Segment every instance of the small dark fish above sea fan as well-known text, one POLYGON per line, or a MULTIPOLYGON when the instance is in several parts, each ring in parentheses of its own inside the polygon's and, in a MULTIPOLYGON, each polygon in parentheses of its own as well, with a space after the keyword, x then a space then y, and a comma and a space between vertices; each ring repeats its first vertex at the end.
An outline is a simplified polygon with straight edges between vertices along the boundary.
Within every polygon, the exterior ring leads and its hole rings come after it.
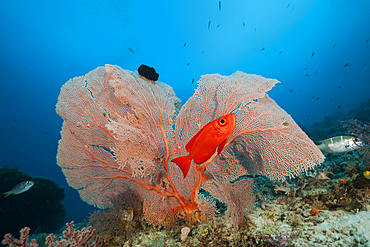
POLYGON ((315 52, 313 52, 311 58, 315 55, 315 52))
POLYGON ((155 69, 146 65, 142 64, 138 69, 138 72, 139 74, 147 79, 154 81, 157 81, 160 74, 156 73, 155 69))
POLYGON ((350 63, 346 63, 343 67, 347 67, 349 64, 350 63))

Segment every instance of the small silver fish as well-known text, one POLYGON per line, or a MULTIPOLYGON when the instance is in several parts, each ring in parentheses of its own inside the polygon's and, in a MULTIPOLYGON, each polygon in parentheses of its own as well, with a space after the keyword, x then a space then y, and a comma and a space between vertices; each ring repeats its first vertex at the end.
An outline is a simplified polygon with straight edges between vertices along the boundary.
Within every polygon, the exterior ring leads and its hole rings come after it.
POLYGON ((342 153, 352 151, 357 149, 364 144, 363 143, 363 142, 357 138, 352 136, 337 136, 324 140, 320 145, 316 145, 319 149, 329 153, 342 153))
POLYGON ((17 185, 10 191, 3 193, 5 196, 5 198, 11 195, 15 195, 20 194, 30 189, 34 184, 34 182, 32 181, 23 181, 17 185))

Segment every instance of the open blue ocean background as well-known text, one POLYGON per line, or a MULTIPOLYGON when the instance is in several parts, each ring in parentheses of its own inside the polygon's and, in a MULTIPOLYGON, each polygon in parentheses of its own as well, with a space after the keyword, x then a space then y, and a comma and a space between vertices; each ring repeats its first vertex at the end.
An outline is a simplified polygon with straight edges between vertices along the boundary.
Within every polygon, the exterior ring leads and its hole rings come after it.
POLYGON ((278 79, 281 83, 267 93, 299 123, 308 127, 332 114, 340 115, 370 99, 370 1, 350 1, 338 0, 316 1, 265 1, 190 0, 186 1, 123 1, 117 0, 69 1, 38 1, 0 0, 0 7, 0 148, 0 165, 16 167, 32 175, 50 178, 66 189, 66 196, 63 202, 67 210, 67 220, 80 221, 95 209, 83 202, 76 191, 68 186, 64 176, 56 163, 56 155, 62 120, 55 112, 55 105, 62 85, 71 78, 83 75, 99 66, 111 64, 135 71, 142 63, 154 67, 159 74, 159 80, 171 85, 184 104, 191 96, 201 75, 215 73, 230 75, 237 70, 270 78, 278 79))

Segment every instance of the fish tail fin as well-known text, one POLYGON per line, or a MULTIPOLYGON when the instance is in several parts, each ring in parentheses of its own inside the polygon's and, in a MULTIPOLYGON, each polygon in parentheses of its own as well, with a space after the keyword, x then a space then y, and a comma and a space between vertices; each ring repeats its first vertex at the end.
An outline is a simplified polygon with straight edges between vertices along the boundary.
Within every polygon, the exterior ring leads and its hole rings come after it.
POLYGON ((189 158, 189 156, 181 156, 183 157, 179 157, 172 160, 171 161, 175 163, 179 166, 183 173, 184 177, 184 179, 187 175, 190 167, 191 161, 192 159, 189 158))
POLYGON ((5 198, 11 195, 10 191, 2 193, 6 196, 3 198, 5 198))

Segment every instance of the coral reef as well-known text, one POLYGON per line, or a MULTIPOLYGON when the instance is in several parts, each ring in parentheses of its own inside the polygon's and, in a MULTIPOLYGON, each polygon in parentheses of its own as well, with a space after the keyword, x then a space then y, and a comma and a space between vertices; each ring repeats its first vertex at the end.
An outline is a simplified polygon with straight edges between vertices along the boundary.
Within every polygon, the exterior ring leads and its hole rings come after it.
MULTIPOLYGON (((369 228, 370 214, 370 180, 363 177, 362 171, 367 164, 363 158, 361 149, 350 153, 340 154, 330 154, 324 163, 314 170, 283 182, 269 180, 264 177, 258 176, 254 178, 256 198, 257 203, 249 213, 248 218, 244 218, 237 231, 235 231, 230 220, 222 214, 204 222, 190 225, 183 221, 182 227, 165 228, 160 230, 153 227, 145 227, 137 233, 130 244, 144 246, 293 246, 350 246, 354 245, 365 246, 370 242, 369 228), (181 230, 181 229, 188 226, 190 230, 184 242, 181 238, 181 230)), ((129 246, 127 242, 117 241, 117 245, 129 246)))
POLYGON ((108 208, 111 204, 109 197, 120 194, 128 187, 141 195, 143 202, 143 218, 148 224, 158 225, 174 221, 176 217, 182 217, 193 223, 212 218, 215 214, 215 201, 199 193, 200 189, 204 188, 214 197, 227 204, 226 215, 236 229, 248 212, 244 209, 253 206, 254 198, 252 191, 253 181, 249 178, 239 179, 240 176, 251 174, 265 175, 271 179, 283 180, 287 177, 293 177, 321 163, 324 157, 314 144, 287 113, 282 109, 266 94, 279 81, 238 72, 226 77, 216 74, 202 76, 195 93, 179 111, 179 101, 171 87, 161 82, 153 83, 143 79, 135 72, 124 70, 117 66, 107 65, 97 68, 84 76, 71 79, 62 88, 55 111, 64 119, 58 150, 57 160, 70 186, 77 189, 83 201, 101 208, 108 208), (236 113, 237 125, 224 150, 218 157, 216 152, 211 158, 201 165, 192 164, 188 176, 184 180, 181 170, 169 160, 187 154, 185 147, 189 140, 204 126, 211 121, 230 112, 236 113))
POLYGON ((65 196, 64 192, 64 188, 60 188, 55 182, 49 179, 40 177, 33 177, 24 172, 17 169, 18 168, 3 167, 0 170, 0 191, 4 192, 9 190, 19 183, 27 180, 34 181, 35 185, 27 191, 18 195, 12 195, 6 198, 1 197, 0 200, 0 236, 4 236, 5 233, 9 232, 14 235, 23 227, 26 225, 33 229, 33 232, 52 232, 58 229, 64 224, 66 213, 66 211, 62 203, 61 203, 65 196))
POLYGON ((20 239, 17 239, 15 238, 9 233, 5 235, 3 241, 2 239, 2 244, 7 245, 11 247, 38 247, 38 244, 37 244, 35 239, 34 239, 30 242, 28 241, 29 237, 30 228, 28 227, 24 227, 24 228, 20 230, 20 239))
POLYGON ((111 198, 111 202, 112 206, 105 209, 93 212, 89 219, 89 223, 96 229, 98 234, 103 236, 107 241, 110 241, 116 237, 120 236, 125 241, 133 238, 134 232, 142 228, 142 224, 141 220, 143 212, 142 208, 143 206, 143 201, 140 195, 131 190, 126 190, 120 194, 111 198))
MULTIPOLYGON (((73 221, 70 223, 66 223, 67 229, 62 232, 63 238, 57 237, 52 233, 46 237, 45 241, 45 245, 52 247, 61 247, 74 246, 79 247, 86 246, 105 247, 109 246, 107 242, 102 238, 96 236, 95 230, 90 226, 86 228, 79 230, 74 230, 74 223, 73 221)), ((30 227, 25 227, 20 230, 21 235, 19 239, 14 238, 10 233, 6 234, 2 242, 2 243, 7 245, 11 247, 38 247, 39 245, 34 238, 31 242, 28 241, 29 237, 30 227)))

